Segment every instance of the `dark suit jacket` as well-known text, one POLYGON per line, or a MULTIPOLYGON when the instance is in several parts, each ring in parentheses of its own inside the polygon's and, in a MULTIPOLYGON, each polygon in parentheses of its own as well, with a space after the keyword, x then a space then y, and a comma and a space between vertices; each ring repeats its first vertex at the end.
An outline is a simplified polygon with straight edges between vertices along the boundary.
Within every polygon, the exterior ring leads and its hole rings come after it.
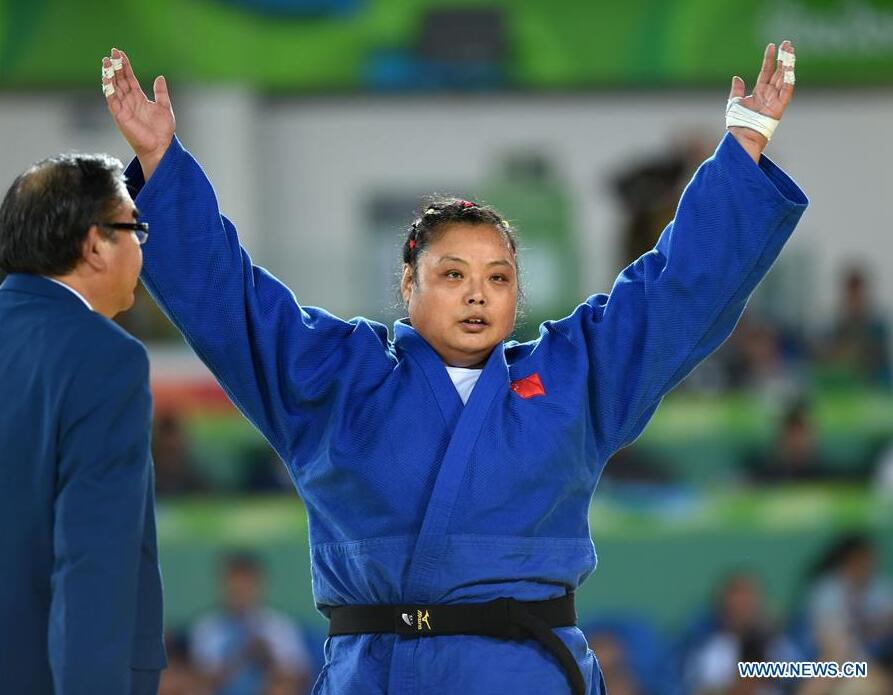
POLYGON ((0 690, 18 695, 124 694, 138 691, 146 673, 165 666, 162 632, 162 595, 155 536, 153 477, 149 450, 151 414, 147 356, 143 345, 109 320, 92 311, 69 290, 39 276, 12 273, 0 287, 0 690))

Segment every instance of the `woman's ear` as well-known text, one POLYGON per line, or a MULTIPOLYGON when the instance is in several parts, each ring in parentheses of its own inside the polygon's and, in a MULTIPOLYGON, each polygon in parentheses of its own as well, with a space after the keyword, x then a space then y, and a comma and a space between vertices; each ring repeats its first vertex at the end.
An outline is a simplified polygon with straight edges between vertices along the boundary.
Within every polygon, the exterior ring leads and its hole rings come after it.
POLYGON ((400 286, 402 297, 405 305, 408 307, 411 299, 413 287, 413 278, 411 265, 404 262, 400 286))

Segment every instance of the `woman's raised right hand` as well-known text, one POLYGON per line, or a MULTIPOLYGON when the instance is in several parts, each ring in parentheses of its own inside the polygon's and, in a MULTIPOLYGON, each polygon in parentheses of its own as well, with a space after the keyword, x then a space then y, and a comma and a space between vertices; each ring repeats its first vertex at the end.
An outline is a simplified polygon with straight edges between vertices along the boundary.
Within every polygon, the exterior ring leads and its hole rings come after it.
POLYGON ((172 141, 175 129, 175 120, 164 76, 160 76, 155 79, 153 86, 155 101, 151 101, 142 90, 125 53, 114 47, 110 55, 102 59, 103 73, 102 82, 109 110, 118 128, 133 150, 140 162, 145 180, 149 179, 172 141), (120 68, 113 71, 113 60, 122 62, 120 68))

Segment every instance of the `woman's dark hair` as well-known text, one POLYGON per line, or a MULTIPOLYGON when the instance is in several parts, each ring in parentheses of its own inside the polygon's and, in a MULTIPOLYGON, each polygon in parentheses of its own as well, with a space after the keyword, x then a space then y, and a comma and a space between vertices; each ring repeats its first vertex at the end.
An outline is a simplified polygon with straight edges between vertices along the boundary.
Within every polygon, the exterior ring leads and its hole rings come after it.
MULTIPOLYGON (((81 246, 92 224, 108 220, 126 193, 122 175, 123 168, 120 161, 107 155, 64 154, 48 158, 35 164, 15 179, 0 206, 0 270, 9 273, 26 273, 46 275, 63 275, 74 269, 81 256, 81 246)), ((104 231, 110 238, 114 234, 104 231)))
POLYGON ((487 226, 494 228, 500 232, 512 252, 517 269, 517 237, 511 225, 498 213, 492 207, 457 198, 433 198, 428 203, 421 215, 415 219, 408 229, 407 237, 404 242, 402 252, 403 262, 411 266, 414 283, 417 281, 417 258, 450 224, 465 224, 487 226))

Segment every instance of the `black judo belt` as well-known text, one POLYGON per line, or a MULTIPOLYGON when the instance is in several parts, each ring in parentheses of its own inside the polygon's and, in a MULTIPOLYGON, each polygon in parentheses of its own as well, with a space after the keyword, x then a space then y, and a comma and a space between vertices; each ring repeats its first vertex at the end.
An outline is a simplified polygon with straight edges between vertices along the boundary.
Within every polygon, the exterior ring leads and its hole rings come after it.
POLYGON ((550 628, 573 626, 577 623, 573 593, 563 597, 541 601, 523 602, 508 598, 484 603, 437 605, 367 605, 335 606, 330 611, 329 636, 375 633, 394 633, 407 638, 450 635, 481 635, 505 639, 535 639, 556 658, 564 670, 575 695, 585 695, 585 682, 575 658, 564 643, 550 628))

